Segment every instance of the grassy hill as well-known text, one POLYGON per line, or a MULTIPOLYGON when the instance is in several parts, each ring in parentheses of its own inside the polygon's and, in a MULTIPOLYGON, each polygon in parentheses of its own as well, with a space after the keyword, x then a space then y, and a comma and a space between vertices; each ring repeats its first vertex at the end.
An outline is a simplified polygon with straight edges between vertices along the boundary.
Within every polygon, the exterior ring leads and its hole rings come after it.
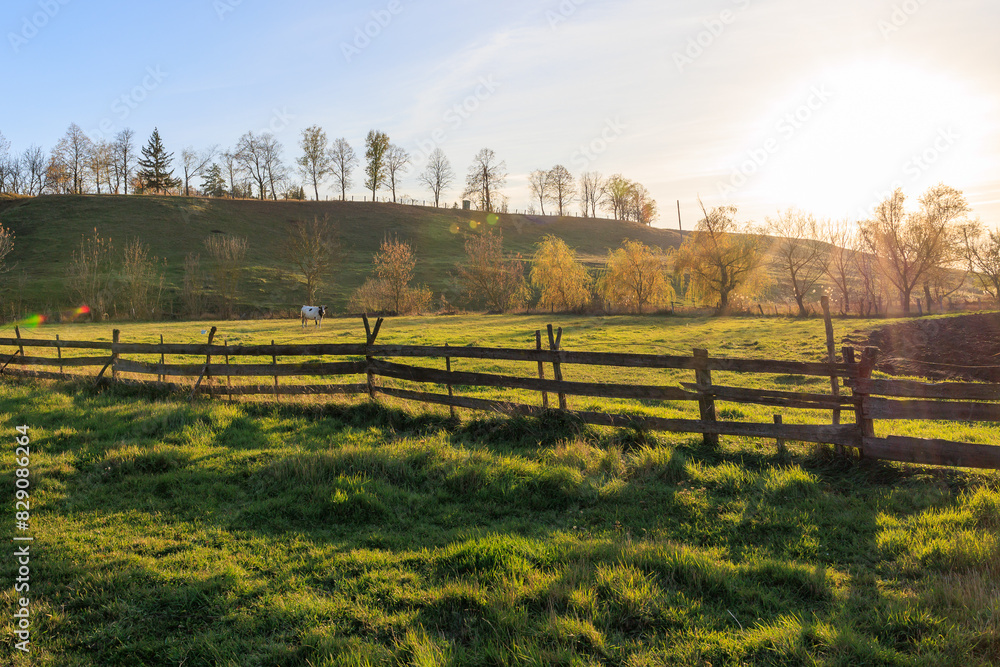
POLYGON ((261 309, 297 309, 304 297, 304 288, 299 286, 278 253, 289 223, 326 215, 339 226, 345 254, 332 283, 320 292, 321 301, 338 310, 345 308, 350 292, 360 285, 371 269, 371 257, 386 234, 410 241, 417 255, 416 279, 453 302, 460 295, 448 276, 463 255, 464 236, 472 229, 492 224, 502 230, 508 250, 530 256, 536 243, 546 234, 559 235, 589 263, 598 263, 625 239, 636 239, 652 246, 679 246, 681 233, 614 220, 502 214, 488 220, 485 212, 368 202, 301 202, 204 199, 184 197, 87 195, 81 196, 50 196, 0 201, 0 224, 14 231, 18 242, 9 260, 17 264, 9 282, 24 274, 23 297, 31 310, 53 310, 74 306, 65 286, 66 267, 82 236, 96 229, 120 247, 128 238, 137 237, 149 244, 152 254, 164 260, 168 290, 175 293, 182 283, 184 257, 190 252, 200 253, 205 261, 204 239, 215 232, 248 237, 250 273, 245 301, 261 309))

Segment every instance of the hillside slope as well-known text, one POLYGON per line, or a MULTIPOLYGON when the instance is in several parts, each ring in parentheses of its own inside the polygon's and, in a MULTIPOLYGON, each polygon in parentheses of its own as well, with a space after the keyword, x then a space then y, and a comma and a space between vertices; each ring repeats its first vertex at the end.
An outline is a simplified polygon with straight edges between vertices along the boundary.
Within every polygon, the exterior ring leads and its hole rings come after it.
MULTIPOLYGON (((137 237, 149 244, 152 254, 164 260, 168 292, 177 292, 182 281, 184 257, 190 252, 200 253, 205 263, 204 239, 215 232, 248 237, 250 245, 247 302, 261 309, 298 308, 305 290, 297 284, 277 252, 289 223, 328 215, 339 227, 345 254, 330 284, 320 292, 321 300, 337 310, 345 308, 350 292, 361 284, 371 268, 371 257, 387 234, 412 242, 417 258, 416 279, 453 302, 459 295, 449 275, 464 255, 464 238, 470 231, 490 225, 485 212, 370 202, 304 202, 207 199, 187 197, 85 195, 81 196, 50 196, 1 202, 0 224, 15 231, 17 242, 10 260, 16 264, 14 275, 26 275, 24 297, 31 310, 57 309, 72 306, 65 284, 66 266, 81 237, 95 229, 120 247, 128 238, 137 237)), ((492 221, 504 234, 506 250, 528 256, 546 233, 561 236, 588 263, 598 263, 625 239, 636 239, 650 245, 677 247, 681 240, 680 232, 607 219, 500 214, 492 221)))

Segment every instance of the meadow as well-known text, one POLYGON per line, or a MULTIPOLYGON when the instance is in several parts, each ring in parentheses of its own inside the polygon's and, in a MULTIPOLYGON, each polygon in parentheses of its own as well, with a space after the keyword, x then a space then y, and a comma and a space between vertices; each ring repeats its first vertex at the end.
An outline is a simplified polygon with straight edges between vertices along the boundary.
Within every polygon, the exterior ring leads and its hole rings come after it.
MULTIPOLYGON (((95 391, 89 383, 46 383, 0 382, 0 412, 6 446, 0 466, 0 492, 13 518, 15 425, 27 424, 31 433, 32 651, 27 657, 12 649, 14 591, 2 594, 3 660, 12 665, 714 665, 985 665, 1000 662, 1000 543, 1000 477, 995 473, 893 464, 838 456, 825 447, 722 436, 720 447, 704 446, 701 436, 586 427, 553 413, 534 420, 460 411, 458 421, 414 403, 360 400, 226 403, 120 387, 95 391)), ((821 360, 825 352, 822 320, 775 318, 459 316, 387 319, 378 342, 534 347, 534 332, 550 322, 563 328, 563 348, 689 354, 693 346, 732 357, 821 360)), ((320 330, 281 320, 218 323, 217 342, 361 342, 364 328, 357 319, 329 319, 320 330)), ((117 324, 126 342, 204 342, 208 322, 117 324)), ((902 424, 923 434, 996 443, 997 425, 902 424)), ((21 335, 110 341, 108 323, 39 328, 21 335)), ((840 320, 837 337, 859 342, 884 321, 840 320)), ((769 422, 773 408, 742 407, 729 418, 769 422)), ((636 404, 615 407, 669 414, 691 406, 636 404)), ((0 577, 13 581, 16 561, 0 557, 0 577)), ((745 378, 745 382, 794 384, 799 378, 745 378)), ((569 367, 565 379, 587 380, 585 367, 569 367)), ((571 398, 571 407, 586 409, 593 400, 571 398)))

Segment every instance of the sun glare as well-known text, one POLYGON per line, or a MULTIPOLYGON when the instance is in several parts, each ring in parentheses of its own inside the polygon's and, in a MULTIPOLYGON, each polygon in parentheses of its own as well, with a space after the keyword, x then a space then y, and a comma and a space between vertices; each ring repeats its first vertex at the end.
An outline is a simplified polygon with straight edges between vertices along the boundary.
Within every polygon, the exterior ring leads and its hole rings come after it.
POLYGON ((977 182, 990 163, 988 158, 993 129, 989 122, 990 104, 960 81, 918 67, 889 62, 859 63, 818 74, 814 81, 805 82, 801 91, 776 105, 763 122, 770 126, 770 135, 758 140, 758 147, 747 151, 739 170, 746 175, 746 184, 737 197, 776 207, 794 205, 826 218, 862 217, 893 188, 900 187, 912 197, 940 180, 961 189, 964 183, 977 182))

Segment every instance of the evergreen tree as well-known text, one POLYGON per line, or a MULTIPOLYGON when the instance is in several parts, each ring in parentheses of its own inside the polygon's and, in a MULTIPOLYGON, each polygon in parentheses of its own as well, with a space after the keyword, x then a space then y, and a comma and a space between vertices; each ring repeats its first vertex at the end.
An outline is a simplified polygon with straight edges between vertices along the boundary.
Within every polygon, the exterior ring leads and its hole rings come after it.
POLYGON ((226 183, 223 177, 220 166, 216 163, 213 163, 206 173, 202 185, 203 194, 210 197, 224 197, 228 194, 226 190, 226 183))
POLYGON ((173 171, 169 168, 174 154, 166 152, 157 129, 155 127, 147 145, 141 149, 143 157, 137 161, 140 168, 138 175, 139 179, 143 186, 144 190, 165 193, 173 188, 179 187, 181 183, 180 179, 173 177, 173 171))

